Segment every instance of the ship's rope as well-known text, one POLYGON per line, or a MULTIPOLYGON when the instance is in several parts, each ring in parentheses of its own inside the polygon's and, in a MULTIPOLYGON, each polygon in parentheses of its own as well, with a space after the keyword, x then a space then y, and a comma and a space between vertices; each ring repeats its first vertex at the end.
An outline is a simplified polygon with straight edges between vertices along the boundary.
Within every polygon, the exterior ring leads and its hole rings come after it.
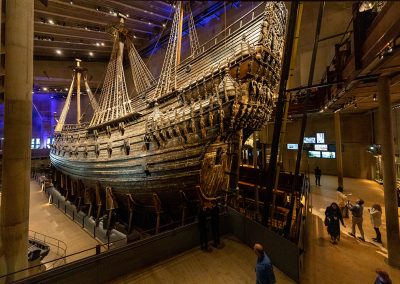
POLYGON ((198 37, 196 30, 192 12, 190 4, 190 2, 189 2, 186 4, 188 16, 188 24, 189 36, 191 51, 191 56, 194 57, 200 52, 200 45, 198 37))
POLYGON ((66 118, 68 112, 70 107, 71 100, 73 89, 74 84, 75 80, 75 75, 74 73, 73 77, 65 103, 63 107, 63 109, 57 124, 55 128, 55 132, 61 132, 63 128, 66 118))
POLYGON ((109 64, 108 65, 101 93, 99 107, 94 113, 93 117, 90 123, 90 126, 94 126, 112 120, 122 117, 133 112, 131 101, 128 94, 123 67, 123 46, 121 46, 119 34, 115 35, 113 48, 109 64))
POLYGON ((179 20, 182 7, 182 2, 176 2, 176 8, 173 21, 169 40, 163 65, 161 71, 158 83, 157 84, 155 92, 152 99, 154 100, 170 92, 172 88, 176 78, 177 53, 176 51, 178 47, 177 45, 178 43, 179 20))
POLYGON ((132 77, 135 89, 137 93, 140 93, 151 86, 155 79, 147 67, 134 46, 133 42, 128 37, 127 42, 128 55, 129 59, 131 68, 132 77))

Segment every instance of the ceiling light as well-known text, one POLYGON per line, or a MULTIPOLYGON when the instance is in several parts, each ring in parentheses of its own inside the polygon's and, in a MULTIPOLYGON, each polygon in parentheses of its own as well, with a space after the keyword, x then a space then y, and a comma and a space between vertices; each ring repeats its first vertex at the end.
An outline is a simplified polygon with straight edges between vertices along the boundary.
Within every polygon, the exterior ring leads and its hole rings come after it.
POLYGON ((47 87, 43 87, 43 91, 48 91, 48 88, 47 87))
POLYGON ((66 91, 68 91, 68 88, 63 89, 66 91))
POLYGON ((72 1, 70 1, 70 4, 73 5, 75 3, 72 1))
POLYGON ((94 55, 93 52, 89 52, 89 56, 93 56, 94 55))
POLYGON ((62 54, 61 50, 56 50, 57 55, 58 54, 62 54))
POLYGON ((99 44, 97 41, 96 46, 100 46, 100 42, 99 44))
POLYGON ((129 14, 126 14, 126 17, 129 18, 129 14))
POLYGON ((100 7, 97 7, 96 10, 99 11, 100 11, 100 7))
POLYGON ((377 101, 377 97, 375 93, 373 96, 373 101, 377 101))
POLYGON ((151 22, 148 22, 148 25, 151 25, 151 22))
POLYGON ((132 36, 136 39, 137 38, 136 35, 132 36))
POLYGON ((105 45, 103 41, 101 44, 101 46, 104 46, 105 45))
POLYGON ((162 25, 165 29, 166 25, 164 22, 162 25))
POLYGON ((54 21, 51 19, 49 19, 48 22, 50 24, 54 24, 54 21))

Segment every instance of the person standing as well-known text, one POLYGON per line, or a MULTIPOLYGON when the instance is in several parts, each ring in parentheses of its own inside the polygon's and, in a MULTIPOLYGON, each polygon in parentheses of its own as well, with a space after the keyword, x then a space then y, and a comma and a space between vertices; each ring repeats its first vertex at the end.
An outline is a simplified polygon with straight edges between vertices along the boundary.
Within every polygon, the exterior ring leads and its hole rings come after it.
POLYGON ((215 204, 211 209, 211 228, 213 239, 213 243, 212 245, 216 248, 220 248, 220 241, 219 222, 219 208, 218 204, 215 204))
POLYGON ((348 202, 348 198, 346 194, 343 193, 343 188, 339 186, 337 189, 337 202, 343 218, 348 218, 348 210, 347 206, 346 206, 348 202))
POLYGON ((381 225, 382 208, 381 207, 379 204, 373 204, 371 209, 368 209, 369 213, 370 213, 370 217, 372 225, 373 226, 376 233, 376 238, 373 238, 372 240, 379 243, 382 243, 380 230, 379 228, 381 225))
POLYGON ((343 221, 342 215, 338 205, 336 203, 332 203, 329 207, 327 207, 325 212, 327 229, 330 236, 331 236, 331 240, 333 244, 337 244, 337 243, 340 239, 340 221, 345 228, 345 225, 343 221))
POLYGON ((356 224, 359 229, 361 236, 362 237, 359 237, 360 240, 365 241, 363 227, 362 228, 363 222, 363 207, 364 201, 360 199, 358 199, 355 204, 356 205, 348 204, 348 207, 352 214, 352 231, 348 234, 354 237, 356 237, 355 232, 355 228, 356 224))
POLYGON ((322 173, 321 169, 317 166, 314 171, 315 175, 315 180, 316 186, 320 186, 320 181, 322 173))
POLYGON ((199 207, 198 220, 199 233, 200 237, 200 242, 201 250, 208 252, 211 248, 208 247, 208 241, 207 222, 207 208, 204 207, 200 205, 199 207))
POLYGON ((266 254, 264 250, 262 245, 258 243, 257 242, 254 246, 254 251, 257 256, 257 260, 255 269, 256 275, 256 284, 271 284, 276 283, 275 274, 274 276, 273 268, 272 264, 269 258, 266 254))

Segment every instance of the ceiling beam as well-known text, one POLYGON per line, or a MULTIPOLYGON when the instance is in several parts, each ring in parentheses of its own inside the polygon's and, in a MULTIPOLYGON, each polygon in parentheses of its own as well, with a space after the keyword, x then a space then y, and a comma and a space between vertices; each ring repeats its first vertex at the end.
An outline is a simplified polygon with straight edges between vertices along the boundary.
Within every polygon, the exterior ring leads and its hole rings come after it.
MULTIPOLYGON (((98 11, 94 9, 86 7, 80 5, 74 4, 74 8, 76 8, 87 11, 99 13, 104 15, 108 15, 110 14, 102 11, 98 11)), ((127 18, 126 21, 127 22, 137 23, 140 24, 144 25, 148 25, 148 22, 146 22, 139 20, 131 18, 127 18)), ((52 3, 55 3, 66 6, 70 6, 72 5, 67 2, 65 2, 57 0, 48 0, 52 3)), ((152 26, 156 26, 161 28, 162 26, 158 24, 152 23, 152 26)), ((146 33, 150 33, 152 32, 148 32, 146 33)))

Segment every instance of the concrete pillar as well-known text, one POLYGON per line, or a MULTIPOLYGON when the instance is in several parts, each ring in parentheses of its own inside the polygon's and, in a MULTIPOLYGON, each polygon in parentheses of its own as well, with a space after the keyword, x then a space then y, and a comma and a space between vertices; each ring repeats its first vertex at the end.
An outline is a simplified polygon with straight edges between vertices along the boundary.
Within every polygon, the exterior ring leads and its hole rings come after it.
POLYGON ((340 113, 337 111, 334 115, 335 132, 336 148, 336 157, 337 167, 338 187, 343 187, 343 173, 342 152, 342 147, 341 130, 340 113))
POLYGON ((384 181, 384 194, 386 223, 387 239, 388 259, 388 264, 395 266, 400 267, 400 237, 399 228, 398 209, 396 187, 395 160, 395 155, 393 138, 392 119, 392 114, 390 96, 390 79, 386 76, 381 76, 378 80, 378 89, 380 124, 381 131, 380 131, 382 146, 382 150, 384 173, 383 177, 384 181))
MULTIPOLYGON (((257 141, 257 133, 255 130, 253 133, 253 163, 254 169, 258 169, 258 160, 257 141)), ((259 212, 259 185, 257 184, 255 188, 255 206, 256 212, 255 216, 258 220, 259 212)))
MULTIPOLYGON (((0 215, 0 274, 11 273, 28 267, 27 251, 28 243, 29 211, 31 150, 32 112, 33 58, 33 17, 34 1, 28 0, 7 0, 6 7, 6 26, 5 30, 6 42, 5 67, 6 74, 5 79, 5 109, 3 165, 3 180, 0 215)), ((20 273, 3 280, 9 282, 24 275, 20 273)))

